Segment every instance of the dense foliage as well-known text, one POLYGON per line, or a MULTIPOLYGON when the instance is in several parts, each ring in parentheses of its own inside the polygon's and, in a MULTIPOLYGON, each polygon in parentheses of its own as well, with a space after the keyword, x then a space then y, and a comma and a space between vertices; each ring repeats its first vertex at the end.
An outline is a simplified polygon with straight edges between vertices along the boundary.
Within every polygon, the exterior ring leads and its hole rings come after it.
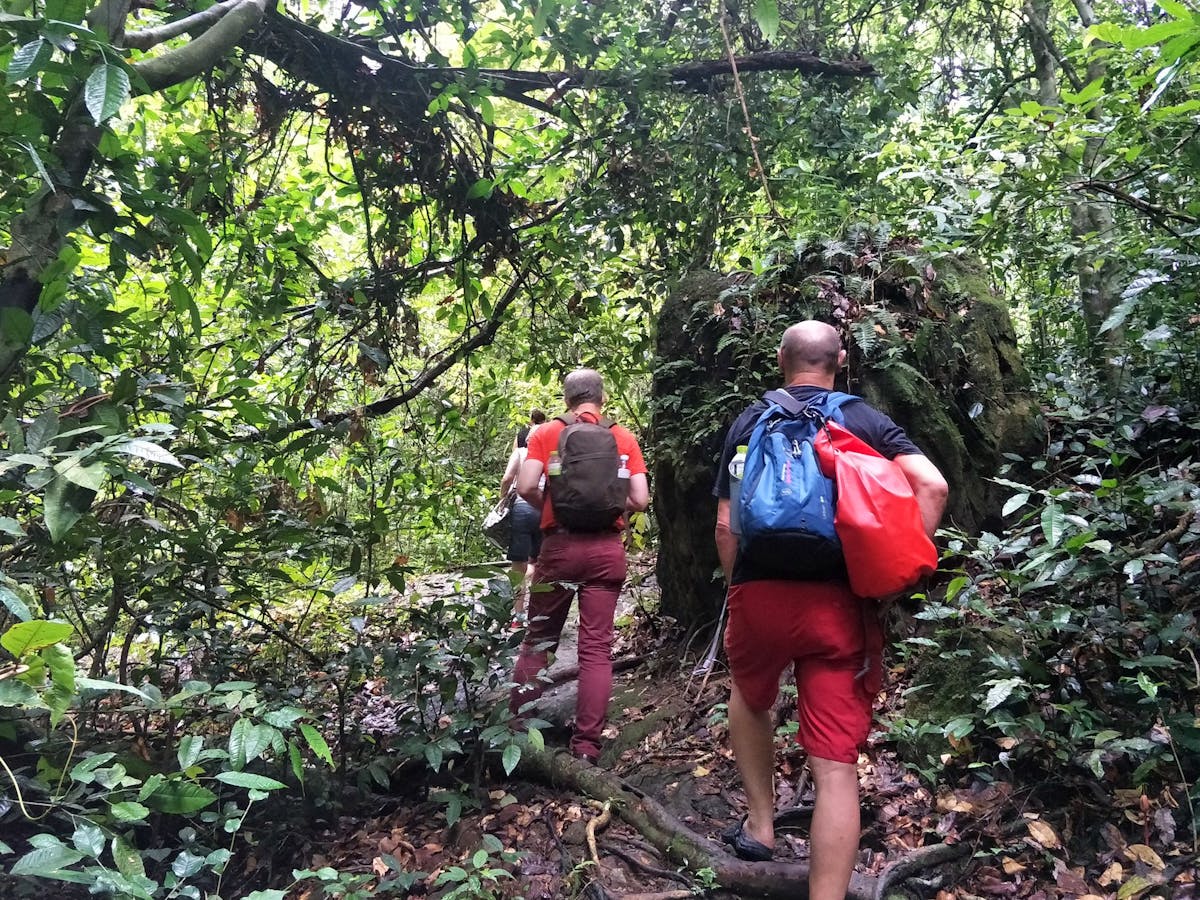
MULTIPOLYGON (((382 3, 336 6, 237 0, 216 4, 0 0, 0 246, 0 541, 0 857, 9 873, 75 882, 116 896, 281 896, 287 885, 223 881, 227 863, 269 833, 273 817, 334 808, 342 789, 386 789, 403 766, 427 765, 451 820, 475 799, 489 751, 510 772, 521 752, 489 692, 503 685, 511 585, 494 577, 484 595, 425 596, 415 576, 494 557, 476 530, 528 407, 555 408, 558 376, 580 363, 603 369, 617 418, 646 425, 654 318, 673 281, 698 267, 769 274, 798 236, 868 227, 920 247, 922 257, 977 259, 1019 323, 1047 418, 1045 453, 1010 460, 1003 534, 949 534, 948 583, 934 586, 901 652, 915 677, 911 705, 889 732, 928 780, 1004 776, 1019 760, 1032 772, 1151 792, 1190 824, 1200 764, 1196 711, 1196 397, 1200 396, 1198 78, 1200 15, 1182 3, 985 5, 728 3, 382 3), (363 725, 357 697, 382 682, 393 700, 385 735, 363 725)), ((446 896, 483 896, 503 878, 504 849, 489 843, 439 882, 446 896)), ((327 871, 296 875, 346 895, 363 882, 327 871)), ((397 864, 373 890, 403 892, 418 877, 397 864)), ((713 429, 681 417, 679 441, 713 429)))

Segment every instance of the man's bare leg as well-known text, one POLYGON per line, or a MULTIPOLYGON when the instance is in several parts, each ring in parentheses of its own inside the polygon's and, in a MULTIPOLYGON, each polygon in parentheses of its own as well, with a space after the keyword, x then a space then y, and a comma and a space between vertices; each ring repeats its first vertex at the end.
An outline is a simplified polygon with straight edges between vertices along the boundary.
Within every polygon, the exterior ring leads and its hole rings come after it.
POLYGON ((748 804, 748 816, 744 830, 751 837, 768 848, 774 848, 774 775, 775 751, 774 730, 770 710, 758 712, 749 708, 735 683, 731 689, 729 709, 730 740, 748 804))
POLYGON ((809 756, 816 788, 816 800, 810 835, 811 849, 809 900, 844 900, 858 852, 860 836, 860 816, 857 765, 809 756))

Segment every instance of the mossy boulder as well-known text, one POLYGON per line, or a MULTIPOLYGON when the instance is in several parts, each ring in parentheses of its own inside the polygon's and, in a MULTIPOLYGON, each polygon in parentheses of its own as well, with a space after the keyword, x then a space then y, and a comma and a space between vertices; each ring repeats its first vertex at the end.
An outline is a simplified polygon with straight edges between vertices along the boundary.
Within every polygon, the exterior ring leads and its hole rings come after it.
POLYGON ((882 240, 864 232, 841 240, 799 242, 786 258, 776 257, 761 276, 696 272, 683 277, 666 302, 659 317, 652 431, 656 462, 654 473, 655 508, 661 535, 658 569, 663 611, 688 625, 701 625, 716 615, 723 591, 713 539, 716 502, 711 493, 724 430, 748 403, 781 381, 774 355, 784 328, 807 317, 828 321, 840 328, 850 357, 837 387, 859 395, 897 421, 944 473, 952 489, 945 523, 972 532, 996 522, 1002 497, 991 481, 1007 452, 1025 454, 1038 445, 1041 431, 1009 313, 977 266, 956 257, 932 256, 913 244, 882 240))

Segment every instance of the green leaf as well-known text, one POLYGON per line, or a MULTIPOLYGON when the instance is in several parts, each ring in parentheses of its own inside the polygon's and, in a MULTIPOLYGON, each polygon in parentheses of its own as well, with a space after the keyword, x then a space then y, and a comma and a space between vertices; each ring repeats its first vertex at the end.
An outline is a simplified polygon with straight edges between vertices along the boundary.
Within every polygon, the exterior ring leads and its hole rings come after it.
POLYGON ((21 147, 30 158, 38 174, 46 185, 51 191, 55 191, 55 186, 47 169, 40 155, 31 143, 24 141, 16 141, 17 145, 21 147))
POLYGON ((120 836, 115 836, 111 844, 111 851, 117 870, 124 876, 128 878, 138 878, 145 877, 145 868, 140 854, 120 836))
POLYGON ((46 704, 35 690, 29 685, 12 678, 0 680, 0 707, 6 706, 33 709, 44 709, 48 708, 46 704))
POLYGON ((148 806, 161 812, 180 815, 186 815, 200 810, 212 804, 217 798, 213 792, 202 786, 188 781, 169 781, 146 800, 148 806))
POLYGON ((70 639, 74 632, 72 626, 65 623, 42 620, 34 620, 13 625, 0 639, 0 645, 18 659, 49 646, 70 639))
POLYGON ((1030 495, 1027 493, 1021 493, 1013 496, 1004 504, 1001 515, 1006 517, 1020 508, 1028 502, 1030 495))
POLYGON ((54 467, 56 472, 76 485, 91 491, 96 492, 100 490, 108 474, 103 464, 99 463, 83 464, 79 456, 71 455, 61 460, 54 467))
POLYGON ((172 872, 181 880, 189 878, 199 872, 202 868, 205 861, 204 857, 192 854, 187 851, 182 851, 172 863, 172 872))
POLYGON ((1076 105, 1082 105, 1099 97, 1103 90, 1103 78, 1096 78, 1077 93, 1063 90, 1061 95, 1064 102, 1076 105))
POLYGON ((77 826, 72 837, 72 842, 76 849, 94 858, 98 858, 104 851, 106 842, 103 831, 97 826, 89 822, 84 822, 77 826))
POLYGON ((482 178, 474 183, 468 191, 466 195, 466 200, 489 197, 493 191, 494 185, 493 181, 486 178, 482 178))
POLYGON ((80 487, 68 479, 60 476, 51 481, 43 497, 43 514, 52 542, 56 543, 63 538, 88 510, 95 496, 95 492, 80 487))
POLYGON ((139 791, 137 798, 138 802, 144 802, 158 790, 166 782, 166 776, 161 773, 154 773, 144 782, 139 791))
POLYGON ((204 740, 201 736, 187 735, 180 740, 177 752, 177 757, 180 769, 186 771, 196 764, 204 747, 204 740))
POLYGON ((298 720, 302 718, 307 714, 304 710, 293 707, 284 707, 279 709, 270 711, 262 716, 264 722, 277 728, 288 728, 298 720))
POLYGON ((115 452, 135 456, 153 462, 168 465, 182 469, 183 465, 175 456, 161 446, 150 441, 139 439, 132 439, 112 448, 115 452))
POLYGON ((984 701, 983 712, 989 712, 1007 700, 1016 688, 1022 686, 1025 682, 1020 678, 1010 678, 996 682, 990 689, 984 701))
POLYGON ((1157 23, 1146 28, 1129 28, 1123 30, 1122 43, 1126 49, 1133 50, 1141 49, 1151 45, 1160 43, 1170 38, 1188 31, 1196 27, 1189 21, 1181 21, 1177 20, 1157 23))
POLYGON ((424 748, 424 755, 428 764, 435 772, 440 770, 443 759, 443 751, 441 747, 435 744, 427 744, 424 748))
POLYGON ((55 872, 79 861, 85 857, 83 853, 60 844, 33 850, 14 863, 9 871, 10 875, 19 875, 49 877, 55 872))
POLYGON ((230 762, 234 767, 240 769, 245 765, 245 748, 246 736, 252 724, 248 719, 238 719, 230 730, 227 745, 230 762))
POLYGON ((316 728, 306 723, 302 723, 299 727, 301 733, 309 747, 317 757, 332 768, 334 763, 331 751, 326 741, 316 728))
POLYGON ((50 58, 53 48, 44 38, 40 37, 38 39, 22 46, 14 54, 9 63, 7 70, 7 81, 11 84, 16 84, 21 82, 40 71, 50 58))
POLYGON ((503 751, 502 756, 502 764, 505 771, 506 775, 510 775, 520 760, 522 752, 521 747, 518 743, 514 742, 507 745, 503 751))
POLYGON ((251 773, 226 771, 219 773, 215 776, 216 780, 232 786, 256 790, 269 791, 287 787, 284 783, 272 778, 251 773))
POLYGON ((1050 503, 1043 510, 1041 517, 1041 527, 1047 543, 1050 547, 1057 547, 1061 542, 1065 534, 1066 516, 1062 508, 1057 503, 1050 503))
POLYGON ((130 81, 128 75, 122 67, 102 63, 95 68, 86 80, 84 96, 85 103, 96 124, 100 125, 118 113, 130 94, 130 81))
POLYGON ((753 16, 764 38, 769 41, 774 41, 777 35, 780 22, 779 10, 776 0, 755 0, 753 16))
POLYGON ((53 409, 47 409, 40 414, 28 428, 25 437, 26 450, 30 452, 40 451, 50 443, 57 435, 59 431, 59 420, 58 413, 53 409))
POLYGON ((110 810, 116 820, 122 822, 134 822, 144 820, 149 814, 151 809, 140 803, 132 801, 123 801, 111 805, 110 810))
POLYGON ((155 702, 152 697, 143 691, 135 687, 112 681, 85 677, 77 677, 75 686, 80 690, 119 691, 133 694, 151 703, 155 702))
POLYGON ((59 642, 43 649, 40 654, 50 674, 51 688, 45 693, 44 698, 51 712, 51 726, 57 725, 70 706, 75 693, 75 678, 76 674, 74 657, 70 650, 59 642))
POLYGON ((182 315, 186 314, 189 318, 194 335, 199 339, 203 329, 200 311, 189 289, 182 282, 172 281, 168 286, 168 293, 177 312, 182 315))
POLYGON ((292 771, 298 781, 303 785, 304 779, 303 761, 299 749, 293 741, 289 740, 287 743, 287 750, 292 771))
POLYGON ((22 622, 29 622, 32 618, 32 614, 27 604, 11 590, 7 587, 0 585, 0 604, 3 604, 13 616, 22 622))
POLYGON ((543 751, 545 748, 544 737, 541 731, 536 728, 529 728, 526 734, 531 747, 538 751, 543 751))

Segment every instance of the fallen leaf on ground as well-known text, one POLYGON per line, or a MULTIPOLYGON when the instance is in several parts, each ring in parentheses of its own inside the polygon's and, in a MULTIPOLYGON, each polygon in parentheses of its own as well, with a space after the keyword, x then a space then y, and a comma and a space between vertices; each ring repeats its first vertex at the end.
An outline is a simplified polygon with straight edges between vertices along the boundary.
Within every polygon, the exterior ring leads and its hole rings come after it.
POLYGON ((1012 875, 1026 870, 1026 866, 1020 862, 1008 856, 1004 856, 1001 860, 1002 867, 1005 874, 1012 875))
POLYGON ((1039 820, 1032 820, 1028 822, 1028 830, 1031 838, 1040 846, 1046 849, 1055 849, 1061 846, 1058 836, 1052 827, 1046 823, 1039 820))
POLYGON ((1125 855, 1131 859, 1143 862, 1157 870, 1161 870, 1165 868, 1164 863, 1159 854, 1146 844, 1131 844, 1125 850, 1125 855))

